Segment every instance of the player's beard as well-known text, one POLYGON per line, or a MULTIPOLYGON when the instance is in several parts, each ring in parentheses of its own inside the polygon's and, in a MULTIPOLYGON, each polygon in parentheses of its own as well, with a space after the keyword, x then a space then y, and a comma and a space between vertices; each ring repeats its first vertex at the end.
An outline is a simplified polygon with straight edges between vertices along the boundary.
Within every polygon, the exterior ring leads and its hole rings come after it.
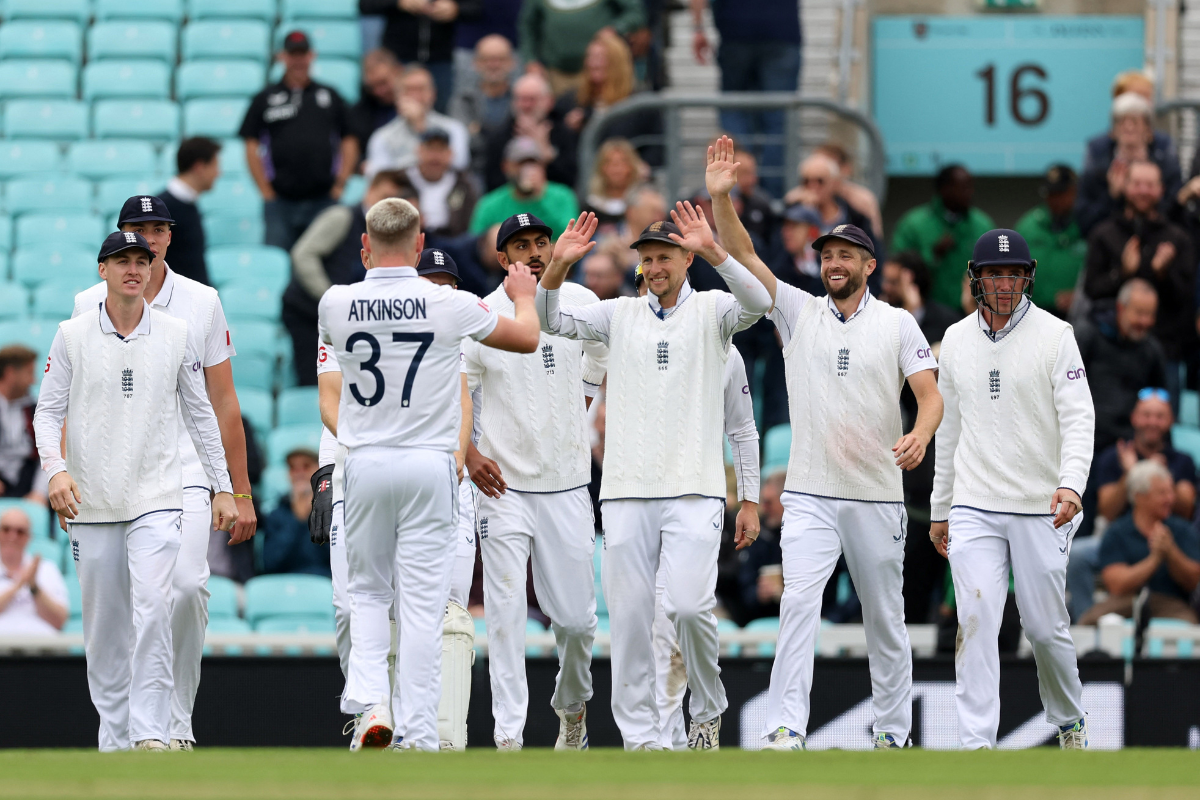
POLYGON ((848 298, 855 294, 863 284, 863 274, 859 272, 846 271, 846 280, 838 287, 834 287, 831 283, 826 273, 822 272, 821 278, 824 286, 830 297, 836 300, 843 300, 848 298))
POLYGON ((541 259, 537 258, 538 259, 532 259, 528 262, 526 262, 526 266, 530 269, 536 279, 540 280, 542 274, 545 266, 541 259))

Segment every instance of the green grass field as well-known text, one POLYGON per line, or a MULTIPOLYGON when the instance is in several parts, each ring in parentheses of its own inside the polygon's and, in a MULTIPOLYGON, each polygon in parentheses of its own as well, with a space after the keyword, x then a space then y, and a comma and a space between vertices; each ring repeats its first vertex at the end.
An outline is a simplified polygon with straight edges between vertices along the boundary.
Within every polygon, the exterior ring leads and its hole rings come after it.
POLYGON ((694 798, 764 798, 928 800, 1012 798, 1023 800, 1072 797, 1168 800, 1200 798, 1200 751, 1131 749, 1118 752, 1064 753, 1049 749, 1008 752, 943 753, 915 750, 897 753, 864 752, 752 753, 732 749, 709 755, 686 753, 628 754, 618 750, 595 750, 581 755, 531 749, 514 755, 482 750, 456 754, 349 753, 335 750, 293 749, 209 749, 188 754, 101 754, 80 750, 0 751, 0 798, 178 798, 182 800, 217 798, 349 799, 354 798, 478 798, 484 800, 615 798, 619 800, 694 798))

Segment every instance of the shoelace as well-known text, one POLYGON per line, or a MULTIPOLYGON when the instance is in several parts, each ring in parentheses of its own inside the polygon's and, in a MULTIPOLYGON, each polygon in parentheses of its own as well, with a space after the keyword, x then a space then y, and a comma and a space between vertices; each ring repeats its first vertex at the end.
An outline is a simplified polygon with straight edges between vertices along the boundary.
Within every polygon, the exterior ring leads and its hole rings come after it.
POLYGON ((354 718, 348 721, 344 727, 342 733, 343 736, 350 735, 354 732, 362 715, 357 713, 354 718))
POLYGON ((568 747, 577 748, 580 746, 582 737, 583 718, 582 713, 576 720, 572 721, 569 720, 565 722, 564 742, 568 747))

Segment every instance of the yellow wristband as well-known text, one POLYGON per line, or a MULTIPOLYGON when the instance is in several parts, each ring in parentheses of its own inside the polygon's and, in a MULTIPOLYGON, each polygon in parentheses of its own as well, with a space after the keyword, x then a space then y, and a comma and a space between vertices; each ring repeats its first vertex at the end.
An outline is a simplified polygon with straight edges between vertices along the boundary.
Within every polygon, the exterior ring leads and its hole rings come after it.
POLYGON ((253 499, 253 496, 250 494, 233 494, 233 497, 239 499, 253 499))

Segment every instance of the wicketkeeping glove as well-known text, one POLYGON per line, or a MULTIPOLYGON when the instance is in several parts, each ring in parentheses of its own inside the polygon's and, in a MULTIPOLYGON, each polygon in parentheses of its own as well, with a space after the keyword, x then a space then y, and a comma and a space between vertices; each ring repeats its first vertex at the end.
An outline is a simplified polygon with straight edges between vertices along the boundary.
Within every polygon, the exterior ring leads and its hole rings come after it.
POLYGON ((308 523, 311 541, 319 546, 329 544, 332 513, 332 475, 335 468, 332 464, 318 469, 311 478, 311 483, 313 494, 312 506, 308 523))

